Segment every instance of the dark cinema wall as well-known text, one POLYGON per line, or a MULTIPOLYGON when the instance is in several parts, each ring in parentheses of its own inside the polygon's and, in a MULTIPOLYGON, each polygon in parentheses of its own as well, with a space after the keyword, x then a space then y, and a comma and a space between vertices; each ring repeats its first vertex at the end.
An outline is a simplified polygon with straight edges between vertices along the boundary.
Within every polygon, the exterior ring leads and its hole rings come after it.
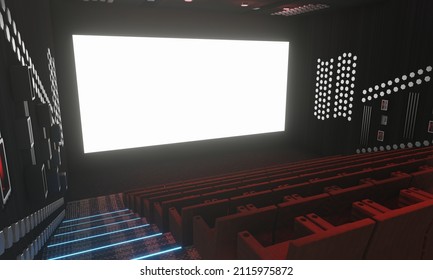
MULTIPOLYGON (((74 1, 51 1, 62 107, 70 186, 69 199, 74 199, 124 191, 131 188, 227 172, 311 156, 347 153, 354 153, 357 149, 361 150, 394 148, 394 144, 422 144, 426 140, 431 141, 431 133, 427 132, 428 123, 431 118, 431 82, 422 81, 420 85, 416 84, 418 76, 413 79, 414 85, 409 89, 407 78, 405 90, 401 90, 403 76, 422 69, 426 75, 426 67, 432 64, 431 44, 429 40, 432 29, 431 5, 429 1, 400 1, 377 1, 371 5, 347 9, 342 9, 291 18, 226 14, 180 10, 160 10, 144 6, 130 8, 120 5, 115 8, 110 4, 74 1), (286 127, 286 133, 166 146, 84 155, 82 143, 71 35, 75 34, 89 34, 149 36, 283 40, 290 40, 289 80, 286 127), (354 85, 353 94, 340 98, 343 102, 352 96, 351 121, 341 115, 334 119, 335 90, 330 93, 330 119, 318 120, 314 113, 318 60, 327 61, 334 59, 333 83, 335 88, 339 56, 343 57, 344 53, 356 56, 356 73, 349 78, 354 85), (374 89, 370 95, 374 96, 375 86, 393 80, 393 85, 384 87, 385 96, 362 103, 363 90, 374 89), (382 99, 388 100, 388 111, 380 111, 382 99), (379 129, 384 132, 383 141, 376 141, 379 129), (394 82, 399 77, 398 92, 393 92, 394 82), (387 125, 381 125, 382 114, 387 116, 387 125), (364 113, 364 106, 371 106, 370 111, 364 113), (407 120, 408 103, 411 117, 407 120), (388 88, 392 90, 392 94, 385 93, 388 88), (414 131, 408 136, 406 130, 414 131), (371 111, 371 119, 366 117, 371 111)), ((349 112, 342 109, 335 113, 349 112)))
MULTIPOLYGON (((115 35, 212 38, 271 40, 290 40, 290 33, 287 28, 288 19, 281 17, 239 15, 192 11, 179 9, 173 10, 160 10, 145 6, 129 7, 119 4, 114 4, 73 1, 63 1, 53 0, 52 4, 55 39, 59 76, 59 86, 62 102, 65 140, 68 157, 68 181, 70 185, 69 200, 123 191, 140 186, 146 186, 239 170, 298 159, 306 154, 290 151, 289 137, 284 133, 172 145, 138 149, 90 154, 83 155, 83 149, 72 44, 72 34, 92 34, 115 35)), ((102 99, 100 106, 105 106, 102 99)), ((115 126, 112 133, 116 133, 115 126)), ((98 113, 97 107, 94 114, 98 113)))
POLYGON ((433 134, 428 132, 429 121, 433 121, 433 91, 429 66, 433 66, 433 39, 433 2, 426 0, 409 1, 399 0, 379 3, 368 6, 317 16, 305 17, 299 21, 295 43, 291 51, 297 54, 291 57, 296 69, 291 85, 297 90, 293 95, 294 113, 297 117, 293 125, 293 130, 299 138, 298 144, 309 150, 324 154, 364 152, 432 144, 433 134), (348 97, 340 97, 341 89, 336 94, 336 88, 338 63, 343 61, 343 53, 357 55, 356 68, 353 68, 353 57, 350 71, 356 69, 355 81, 349 83, 348 97), (331 94, 327 94, 325 98, 331 97, 329 106, 325 105, 325 114, 317 114, 326 120, 319 119, 313 114, 324 108, 318 108, 318 104, 324 105, 323 96, 316 97, 316 89, 322 85, 320 75, 325 74, 330 78, 330 65, 317 67, 322 62, 329 62, 333 59, 333 82, 327 84, 327 92, 331 84, 331 94), (340 112, 339 105, 352 96, 352 110, 351 121, 341 116, 334 117, 334 107, 340 112), (388 100, 388 110, 381 110, 382 100, 388 100), (378 131, 383 131, 383 141, 378 141, 378 131), (386 126, 381 122, 383 116, 387 116, 386 126), (349 93, 353 82, 353 96, 349 93), (325 116, 330 108, 329 119, 325 116), (328 72, 320 71, 328 67, 328 72), (342 60, 337 60, 340 55, 342 60))
POLYGON ((42 233, 62 209, 60 200, 65 195, 66 183, 62 186, 59 174, 65 174, 60 159, 63 143, 61 132, 61 121, 58 109, 58 97, 55 81, 55 64, 53 59, 55 55, 52 36, 52 27, 49 1, 17 0, 1 1, 0 20, 1 29, 0 40, 0 131, 5 153, 0 149, 2 159, 1 174, 3 188, 9 180, 10 194, 5 202, 0 198, 0 230, 6 244, 13 238, 12 246, 0 249, 0 258, 13 259, 31 247, 32 254, 36 255, 42 244, 42 233))

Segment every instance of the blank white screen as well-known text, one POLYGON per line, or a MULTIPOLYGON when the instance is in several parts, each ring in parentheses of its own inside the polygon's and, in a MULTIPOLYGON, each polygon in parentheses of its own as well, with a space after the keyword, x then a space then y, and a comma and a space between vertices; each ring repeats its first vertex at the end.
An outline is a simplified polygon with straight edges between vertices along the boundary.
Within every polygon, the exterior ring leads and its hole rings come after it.
POLYGON ((232 40, 188 39, 74 35, 73 41, 84 149, 85 153, 212 139, 255 134, 284 131, 286 104, 289 42, 232 40))

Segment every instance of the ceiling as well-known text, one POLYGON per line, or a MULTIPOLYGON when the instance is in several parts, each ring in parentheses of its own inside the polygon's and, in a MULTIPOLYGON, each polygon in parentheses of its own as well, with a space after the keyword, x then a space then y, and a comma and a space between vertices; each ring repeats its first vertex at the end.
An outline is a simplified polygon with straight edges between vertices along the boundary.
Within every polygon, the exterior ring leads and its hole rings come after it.
POLYGON ((189 3, 184 0, 70 0, 73 1, 86 2, 90 5, 124 5, 146 7, 151 7, 164 9, 188 9, 214 11, 230 13, 249 13, 256 14, 279 15, 295 15, 314 12, 318 12, 328 10, 359 6, 376 2, 382 2, 385 0, 193 0, 189 3), (304 7, 303 9, 293 10, 289 10, 296 8, 304 7), (319 6, 312 6, 314 5, 321 5, 319 6))

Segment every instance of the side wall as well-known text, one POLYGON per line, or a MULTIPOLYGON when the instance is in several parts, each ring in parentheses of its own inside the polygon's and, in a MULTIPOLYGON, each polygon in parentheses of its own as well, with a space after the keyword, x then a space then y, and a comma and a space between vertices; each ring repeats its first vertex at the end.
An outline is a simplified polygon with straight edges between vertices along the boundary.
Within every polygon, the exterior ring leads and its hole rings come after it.
POLYGON ((295 90, 293 104, 297 105, 294 113, 297 117, 293 129, 299 140, 298 143, 309 150, 324 154, 364 152, 420 145, 432 144, 433 134, 428 132, 429 122, 433 120, 432 72, 428 72, 428 66, 433 66, 433 43, 431 36, 433 29, 433 2, 426 0, 409 1, 405 0, 385 2, 360 8, 304 18, 300 20, 296 38, 297 46, 304 46, 296 54, 293 63, 297 66, 292 85, 295 90), (344 60, 351 60, 343 57, 343 53, 357 55, 356 68, 353 68, 353 57, 350 65, 337 65, 344 60), (342 86, 341 81, 349 79, 338 75, 349 73, 344 67, 351 66, 349 84, 342 86), (383 141, 378 140, 378 131, 383 131, 383 141), (388 104, 387 109, 381 107, 382 101, 388 104), (347 120, 351 109, 351 121, 347 120), (322 84, 326 78, 328 83, 322 84), (340 55, 343 60, 337 60, 340 55), (320 120, 316 117, 325 117, 320 120), (386 123, 381 121, 386 118, 386 123))
POLYGON ((60 160, 63 147, 61 131, 61 118, 59 110, 54 57, 55 55, 52 34, 51 14, 49 1, 10 0, 1 2, 0 13, 0 124, 1 140, 4 150, 0 149, 2 161, 1 168, 2 200, 0 197, 0 244, 0 258, 13 259, 19 257, 32 258, 40 251, 47 228, 63 209, 63 201, 66 185, 60 183, 65 173, 60 160))

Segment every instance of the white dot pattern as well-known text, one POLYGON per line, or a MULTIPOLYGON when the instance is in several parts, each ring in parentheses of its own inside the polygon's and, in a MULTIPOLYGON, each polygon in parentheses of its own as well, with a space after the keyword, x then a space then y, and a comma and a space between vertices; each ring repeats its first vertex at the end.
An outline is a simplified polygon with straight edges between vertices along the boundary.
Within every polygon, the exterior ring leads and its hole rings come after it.
POLYGON ((433 144, 433 140, 431 143, 428 139, 423 141, 416 141, 415 143, 409 142, 405 144, 406 143, 395 144, 391 145, 381 146, 379 148, 375 147, 360 148, 356 149, 356 153, 368 153, 373 152, 382 151, 386 150, 389 151, 393 149, 395 150, 400 149, 411 148, 415 148, 413 147, 419 148, 423 146, 427 147, 433 144))
POLYGON ((403 75, 392 80, 392 79, 382 83, 369 88, 362 91, 363 97, 361 100, 364 103, 368 101, 382 97, 386 94, 389 95, 393 93, 398 93, 399 91, 403 91, 409 88, 413 88, 414 86, 423 84, 431 81, 431 76, 432 66, 428 66, 424 69, 418 69, 417 71, 411 72, 407 75, 403 75))
POLYGON ((357 57, 350 53, 343 53, 343 55, 338 57, 337 65, 337 69, 334 69, 334 59, 330 59, 329 61, 325 61, 319 58, 318 61, 317 69, 314 111, 314 115, 320 120, 328 119, 332 116, 334 118, 342 117, 351 122, 353 110, 352 112, 354 98, 356 66, 357 57))

